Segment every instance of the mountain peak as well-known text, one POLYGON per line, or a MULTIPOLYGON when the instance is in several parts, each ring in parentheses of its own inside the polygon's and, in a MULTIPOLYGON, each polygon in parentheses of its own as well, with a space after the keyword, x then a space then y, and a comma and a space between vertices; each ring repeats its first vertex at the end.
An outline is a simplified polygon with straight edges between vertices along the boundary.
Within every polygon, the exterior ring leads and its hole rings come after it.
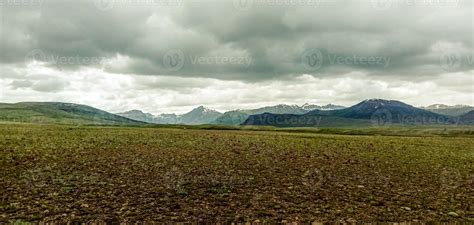
POLYGON ((368 99, 356 105, 357 106, 375 107, 375 108, 387 106, 405 107, 408 106, 410 107, 410 105, 404 103, 399 101, 394 100, 378 99, 368 99))
POLYGON ((144 114, 144 112, 140 110, 134 109, 135 110, 131 110, 123 113, 137 113, 144 114))
POLYGON ((393 100, 379 99, 373 98, 375 99, 368 99, 362 102, 371 103, 387 103, 395 101, 393 100))
POLYGON ((444 104, 434 104, 429 106, 426 108, 438 109, 449 108, 449 106, 444 104))
POLYGON ((149 113, 146 113, 140 110, 135 109, 133 110, 127 111, 122 113, 118 113, 118 115, 128 115, 143 116, 148 116, 152 117, 153 115, 149 113))
POLYGON ((320 110, 326 111, 327 110, 336 110, 345 108, 344 106, 336 105, 333 104, 321 105, 306 103, 302 105, 301 108, 307 111, 320 110))
POLYGON ((438 104, 434 104, 426 107, 422 107, 422 108, 431 109, 452 109, 467 108, 472 106, 464 105, 454 105, 438 104))
POLYGON ((213 121, 223 114, 215 110, 207 108, 201 105, 187 113, 180 116, 180 123, 187 124, 194 124, 192 125, 199 124, 207 124, 213 121))
POLYGON ((195 112, 210 113, 218 112, 217 110, 211 109, 206 107, 202 105, 192 110, 191 112, 195 112))
POLYGON ((357 111, 362 111, 366 113, 373 113, 374 110, 378 110, 382 108, 390 109, 391 108, 402 108, 411 109, 414 107, 412 106, 399 101, 394 100, 376 99, 369 99, 361 102, 349 108, 349 109, 357 111))

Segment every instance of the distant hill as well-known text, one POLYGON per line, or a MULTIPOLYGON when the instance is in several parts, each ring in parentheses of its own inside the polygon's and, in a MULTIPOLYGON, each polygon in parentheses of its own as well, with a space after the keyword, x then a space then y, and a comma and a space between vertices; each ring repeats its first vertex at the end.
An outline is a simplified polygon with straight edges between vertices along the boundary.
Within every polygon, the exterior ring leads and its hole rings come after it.
POLYGON ((442 115, 418 108, 412 106, 398 101, 377 99, 366 100, 349 108, 325 111, 321 110, 315 110, 303 115, 297 115, 285 114, 281 115, 273 114, 263 114, 250 116, 242 125, 261 125, 287 127, 301 127, 324 126, 342 126, 376 125, 380 126, 394 124, 423 125, 438 124, 446 125, 455 124, 459 122, 453 117, 442 115))
POLYGON ((207 108, 203 106, 200 106, 183 115, 169 114, 161 114, 156 116, 149 113, 145 113, 139 110, 134 110, 122 113, 118 113, 118 115, 131 119, 150 123, 159 124, 180 124, 193 125, 208 124, 210 123, 223 114, 213 109, 207 108))
POLYGON ((451 116, 460 116, 474 110, 474 107, 465 105, 458 105, 450 106, 442 104, 434 104, 436 105, 431 105, 427 107, 423 107, 421 108, 435 113, 451 116))
POLYGON ((121 113, 117 113, 116 115, 139 121, 150 123, 155 123, 155 116, 149 113, 145 113, 139 110, 133 110, 129 111, 121 113))
POLYGON ((154 123, 159 124, 179 124, 180 122, 179 120, 180 118, 181 117, 175 114, 161 114, 159 115, 154 117, 154 123))
POLYGON ((214 121, 211 123, 215 124, 234 125, 238 125, 243 123, 250 117, 248 116, 266 113, 277 114, 290 114, 301 115, 309 112, 315 110, 329 110, 342 109, 345 107, 330 104, 325 106, 321 106, 308 104, 305 104, 301 106, 295 105, 286 105, 282 104, 280 105, 264 107, 256 109, 248 110, 240 110, 230 111, 225 113, 214 121))
POLYGON ((204 124, 208 124, 215 120, 220 116, 223 114, 213 109, 209 109, 203 106, 199 106, 201 107, 196 108, 189 112, 185 114, 180 116, 179 121, 180 124, 187 124, 191 125, 204 124))
POLYGON ((460 120, 462 124, 470 125, 474 125, 474 110, 472 111, 471 111, 465 114, 460 116, 460 120))
POLYGON ((103 111, 89 106, 69 103, 51 102, 23 102, 21 103, 10 104, 4 103, 0 103, 0 121, 9 122, 43 123, 72 124, 85 124, 108 125, 143 125, 147 123, 130 119, 103 111))

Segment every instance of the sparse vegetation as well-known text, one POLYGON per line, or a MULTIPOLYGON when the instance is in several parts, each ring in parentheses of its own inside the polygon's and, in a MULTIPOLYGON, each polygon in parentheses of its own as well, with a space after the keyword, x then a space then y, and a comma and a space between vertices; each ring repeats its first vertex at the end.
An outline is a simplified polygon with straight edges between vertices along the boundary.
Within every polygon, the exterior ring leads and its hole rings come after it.
POLYGON ((448 221, 473 222, 473 209, 474 137, 467 135, 460 137, 426 136, 422 137, 360 136, 264 131, 235 131, 156 128, 90 127, 75 127, 51 125, 36 125, 2 124, 0 128, 1 180, 1 222, 28 221, 162 221, 220 221, 224 222, 265 221, 345 221, 349 222, 402 221, 448 221))
POLYGON ((78 125, 84 124, 93 125, 143 125, 147 123, 133 120, 103 111, 89 106, 69 103, 51 102, 23 102, 14 104, 0 103, 0 122, 21 123, 57 124, 78 125))

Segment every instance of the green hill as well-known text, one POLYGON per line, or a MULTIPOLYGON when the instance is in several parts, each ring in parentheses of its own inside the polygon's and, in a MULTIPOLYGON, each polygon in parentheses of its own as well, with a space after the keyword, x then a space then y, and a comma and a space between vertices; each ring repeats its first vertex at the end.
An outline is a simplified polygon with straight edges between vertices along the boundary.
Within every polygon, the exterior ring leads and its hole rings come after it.
POLYGON ((133 120, 103 111, 89 106, 69 103, 49 102, 24 102, 20 103, 10 104, 4 103, 0 103, 0 122, 11 122, 34 123, 74 124, 95 125, 144 125, 146 123, 133 120))

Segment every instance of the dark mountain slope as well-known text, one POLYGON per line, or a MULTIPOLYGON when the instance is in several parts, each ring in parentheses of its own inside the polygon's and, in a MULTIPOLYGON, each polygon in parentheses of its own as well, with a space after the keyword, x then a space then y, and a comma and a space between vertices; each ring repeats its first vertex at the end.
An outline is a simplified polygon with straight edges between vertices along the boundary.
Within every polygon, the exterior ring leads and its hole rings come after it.
POLYGON ((471 111, 461 116, 460 117, 460 123, 466 125, 474 125, 474 110, 472 111, 471 111))
POLYGON ((323 106, 309 104, 305 104, 301 106, 295 105, 291 105, 279 104, 281 105, 269 106, 255 109, 245 110, 238 110, 230 111, 225 113, 214 121, 213 120, 213 124, 239 125, 246 121, 247 118, 251 115, 256 115, 265 113, 278 114, 287 114, 302 115, 307 113, 313 110, 318 109, 323 111, 326 110, 341 109, 345 107, 341 106, 335 105, 330 104, 323 106))
POLYGON ((391 120, 387 122, 398 124, 432 124, 434 123, 449 124, 454 122, 451 117, 438 114, 409 105, 402 102, 393 100, 372 99, 370 100, 366 100, 349 108, 330 112, 330 115, 339 117, 355 119, 363 119, 368 120, 381 119, 385 118, 391 120))
POLYGON ((290 127, 297 127, 301 126, 305 127, 318 126, 352 126, 367 125, 371 124, 376 125, 402 124, 415 125, 423 125, 440 124, 444 125, 455 124, 458 122, 456 118, 438 114, 425 110, 417 108, 399 101, 376 99, 371 99, 362 102, 351 107, 345 109, 325 111, 317 110, 312 111, 304 115, 277 115, 273 114, 257 115, 251 116, 242 125, 264 125, 290 127))

